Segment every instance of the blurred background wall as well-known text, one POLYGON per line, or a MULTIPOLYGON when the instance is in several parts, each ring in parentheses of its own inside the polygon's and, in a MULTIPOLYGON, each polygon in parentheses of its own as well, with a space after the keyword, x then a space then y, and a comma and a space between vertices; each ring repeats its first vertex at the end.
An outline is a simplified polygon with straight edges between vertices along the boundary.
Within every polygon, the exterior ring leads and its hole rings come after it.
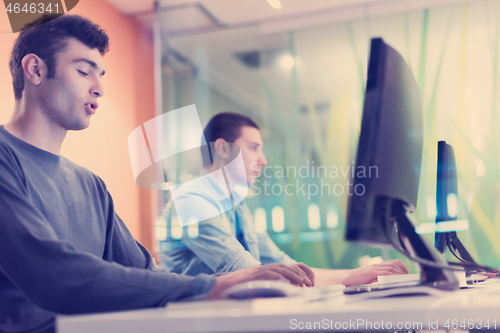
MULTIPOLYGON (((370 38, 380 37, 401 53, 413 71, 424 97, 425 139, 417 213, 420 232, 433 239, 432 229, 435 219, 437 142, 444 139, 455 148, 459 179, 458 201, 450 197, 449 208, 458 220, 456 226, 459 236, 480 263, 500 266, 500 223, 496 222, 498 163, 498 54, 500 1, 474 1, 418 3, 412 1, 366 2, 359 6, 354 3, 331 10, 327 8, 312 13, 305 8, 291 22, 261 15, 243 23, 236 13, 233 18, 209 1, 175 7, 170 0, 159 3, 159 22, 161 29, 162 113, 195 103, 203 125, 215 114, 222 111, 235 111, 251 116, 261 127, 269 164, 263 175, 253 186, 253 195, 247 201, 253 212, 258 229, 267 231, 279 246, 296 259, 317 267, 356 267, 358 257, 367 254, 390 259, 400 257, 394 250, 374 249, 346 243, 343 239, 348 197, 353 190, 348 183, 353 171, 362 114, 370 38), (183 15, 183 26, 175 21, 176 14, 183 15)), ((282 11, 298 2, 282 0, 282 11)), ((258 9, 248 8, 250 17, 258 9)), ((254 7, 270 5, 263 1, 254 7)), ((311 7, 320 2, 311 1, 311 7)), ((168 200, 168 190, 163 197, 168 200)))
MULTIPOLYGON (((155 115, 154 100, 153 38, 152 31, 137 20, 127 15, 106 1, 100 0, 82 0, 70 13, 84 16, 101 25, 110 36, 110 51, 102 58, 107 73, 103 78, 105 93, 104 97, 99 99, 99 108, 93 117, 89 129, 77 132, 68 132, 62 151, 62 155, 94 172, 104 180, 114 200, 115 209, 130 229, 133 235, 149 248, 153 246, 151 226, 156 214, 156 200, 152 200, 152 192, 138 187, 135 183, 132 173, 128 150, 127 139, 132 130, 155 115)), ((1 10, 0 15, 0 124, 4 124, 9 120, 14 108, 14 97, 8 63, 13 43, 17 35, 12 33, 6 11, 1 10)))

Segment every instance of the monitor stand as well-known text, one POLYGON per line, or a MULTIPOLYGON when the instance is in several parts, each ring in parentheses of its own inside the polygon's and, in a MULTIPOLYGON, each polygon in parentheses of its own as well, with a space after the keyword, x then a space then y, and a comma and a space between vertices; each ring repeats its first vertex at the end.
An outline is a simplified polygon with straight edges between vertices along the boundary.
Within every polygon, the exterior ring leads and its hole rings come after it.
MULTIPOLYGON (((389 209, 385 209, 385 214, 381 216, 382 222, 385 226, 386 230, 386 234, 390 242, 392 239, 389 230, 390 225, 396 224, 399 238, 406 237, 407 243, 400 241, 403 246, 399 247, 393 242, 391 242, 396 249, 409 253, 404 244, 408 244, 411 247, 410 252, 412 256, 428 261, 433 262, 439 266, 448 266, 444 257, 436 248, 420 235, 416 233, 414 217, 409 211, 405 203, 396 199, 386 198, 389 209)), ((445 290, 455 290, 459 288, 459 283, 453 271, 425 264, 420 262, 421 272, 421 277, 419 285, 445 290)))
MULTIPOLYGON (((408 240, 416 257, 434 262, 438 265, 444 266, 448 266, 448 265, 442 254, 432 245, 427 243, 426 239, 415 232, 415 227, 412 221, 413 218, 408 211, 404 208, 404 214, 396 220, 400 231, 408 240)), ((421 271, 421 278, 420 285, 423 285, 444 290, 455 290, 459 288, 459 282, 452 271, 420 263, 421 271)))
MULTIPOLYGON (((439 266, 449 266, 444 257, 436 248, 420 235, 415 232, 415 225, 413 217, 402 201, 389 198, 378 198, 380 205, 377 205, 380 209, 378 216, 382 224, 389 242, 400 252, 411 253, 411 257, 417 257, 426 261, 432 262, 439 266), (398 236, 401 244, 399 247, 392 236, 398 236), (391 235, 390 231, 395 229, 393 225, 396 225, 397 231, 397 235, 391 235), (403 242, 401 238, 406 238, 407 242, 403 242), (412 248, 407 250, 408 245, 412 248)), ((362 286, 355 286, 346 288, 345 294, 359 294, 363 298, 372 298, 396 296, 423 295, 434 295, 456 290, 460 288, 458 280, 453 271, 430 265, 423 263, 419 263, 421 268, 420 280, 418 284, 412 285, 399 285, 378 287, 362 286)))

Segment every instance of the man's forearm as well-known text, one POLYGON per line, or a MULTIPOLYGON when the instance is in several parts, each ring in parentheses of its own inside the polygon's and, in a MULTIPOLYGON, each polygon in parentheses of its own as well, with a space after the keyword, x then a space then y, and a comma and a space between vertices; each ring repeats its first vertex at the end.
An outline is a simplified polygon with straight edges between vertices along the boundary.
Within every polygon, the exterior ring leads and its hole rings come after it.
POLYGON ((335 284, 343 284, 347 286, 366 284, 377 281, 378 276, 398 274, 408 274, 408 269, 401 260, 397 259, 381 263, 348 270, 338 269, 340 270, 312 268, 313 272, 315 273, 316 279, 315 285, 320 286, 335 284))

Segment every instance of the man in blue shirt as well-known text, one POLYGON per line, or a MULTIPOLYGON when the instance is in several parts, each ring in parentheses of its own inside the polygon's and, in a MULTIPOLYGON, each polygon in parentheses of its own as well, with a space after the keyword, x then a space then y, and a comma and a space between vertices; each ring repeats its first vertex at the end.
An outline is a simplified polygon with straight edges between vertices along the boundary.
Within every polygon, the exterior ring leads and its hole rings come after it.
MULTIPOLYGON (((204 136, 211 153, 202 154, 205 174, 193 181, 186 182, 172 191, 173 199, 167 203, 163 215, 170 230, 181 227, 180 219, 197 223, 198 232, 196 237, 189 237, 185 231, 180 239, 176 239, 171 236, 172 232, 167 232, 168 238, 160 243, 161 257, 161 264, 170 271, 193 276, 200 273, 209 274, 231 272, 261 264, 280 263, 290 265, 301 265, 279 249, 266 232, 256 232, 252 216, 246 203, 238 198, 237 187, 229 184, 231 189, 228 194, 226 178, 236 178, 228 174, 226 165, 235 161, 232 144, 238 146, 244 161, 244 178, 250 185, 259 176, 267 161, 262 149, 263 143, 258 125, 249 117, 237 113, 225 112, 216 115, 208 123, 204 131, 204 136), (225 169, 225 177, 219 170, 225 169)), ((337 284, 357 285, 376 281, 377 276, 393 274, 407 274, 408 270, 401 260, 393 260, 379 264, 350 270, 340 270, 312 268, 315 275, 315 285, 337 284)))
POLYGON ((258 270, 251 269, 216 277, 205 275, 190 277, 170 273, 156 268, 148 251, 134 239, 125 225, 115 212, 112 199, 103 181, 90 171, 73 163, 59 154, 67 131, 86 129, 98 107, 97 99, 103 96, 104 90, 101 81, 104 71, 101 57, 108 50, 108 36, 99 26, 82 17, 70 15, 50 15, 41 17, 19 35, 13 48, 10 63, 16 106, 10 121, 0 128, 0 332, 53 332, 55 315, 125 310, 163 306, 170 301, 205 298, 219 298, 223 290, 237 283, 259 279, 287 280, 295 284, 313 284, 313 274, 305 268, 280 265, 267 265, 258 270))

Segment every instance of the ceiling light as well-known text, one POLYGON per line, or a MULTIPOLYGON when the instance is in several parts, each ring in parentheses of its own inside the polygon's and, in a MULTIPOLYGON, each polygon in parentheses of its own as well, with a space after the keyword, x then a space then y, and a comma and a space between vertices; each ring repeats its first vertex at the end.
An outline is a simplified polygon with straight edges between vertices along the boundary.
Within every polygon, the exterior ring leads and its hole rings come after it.
POLYGON ((267 0, 267 1, 272 8, 277 9, 281 9, 282 7, 282 5, 280 1, 278 0, 267 0))
POLYGON ((287 69, 292 69, 295 63, 294 58, 289 54, 285 54, 280 58, 279 62, 281 66, 287 69))

